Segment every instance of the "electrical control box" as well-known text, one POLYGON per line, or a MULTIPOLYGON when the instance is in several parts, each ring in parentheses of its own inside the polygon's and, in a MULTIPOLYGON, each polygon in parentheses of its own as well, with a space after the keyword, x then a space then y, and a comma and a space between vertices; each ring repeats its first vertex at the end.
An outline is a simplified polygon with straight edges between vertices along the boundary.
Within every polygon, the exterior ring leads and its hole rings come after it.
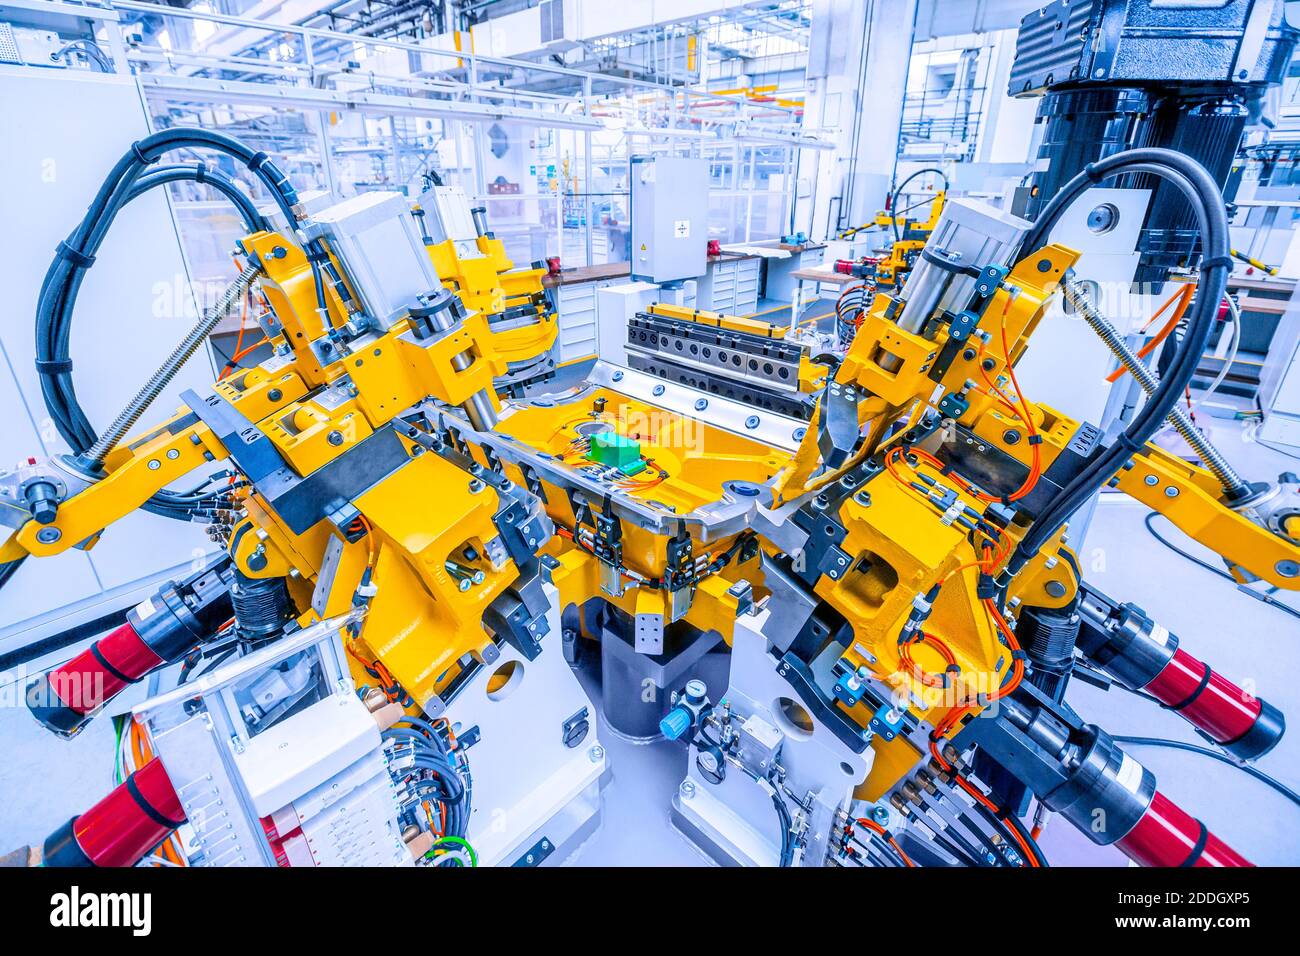
POLYGON ((705 159, 665 156, 633 156, 630 163, 631 219, 631 279, 660 284, 703 276, 707 266, 709 195, 709 164, 705 159))
POLYGON ((193 866, 411 866, 413 859, 401 838, 399 786, 387 759, 378 725, 354 690, 339 632, 356 621, 356 615, 319 622, 137 705, 132 712, 164 766, 187 817, 182 833, 193 866))

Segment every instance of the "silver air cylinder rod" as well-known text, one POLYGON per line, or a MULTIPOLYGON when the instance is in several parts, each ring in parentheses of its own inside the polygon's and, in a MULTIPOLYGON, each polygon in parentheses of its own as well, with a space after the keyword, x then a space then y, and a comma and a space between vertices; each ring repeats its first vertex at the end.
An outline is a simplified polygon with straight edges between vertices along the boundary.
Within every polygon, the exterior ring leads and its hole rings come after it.
POLYGON ((208 310, 91 447, 82 455, 82 461, 92 471, 98 471, 109 453, 123 440, 144 412, 161 393, 219 322, 243 296, 261 269, 255 265, 250 265, 227 286, 217 303, 208 310))
POLYGON ((470 210, 472 219, 476 233, 481 238, 487 237, 488 233, 488 229, 486 215, 487 211, 485 206, 477 206, 470 210))
MULTIPOLYGON (((1155 375, 1130 348, 1124 338, 1115 327, 1092 303, 1085 288, 1071 270, 1060 287, 1064 298, 1083 318, 1129 373, 1133 375, 1146 395, 1152 394, 1160 382, 1155 375)), ((1247 482, 1239 476, 1225 458, 1204 436, 1180 407, 1175 406, 1168 415, 1168 420, 1183 439, 1219 482, 1230 499, 1237 500, 1249 495, 1252 491, 1247 482)))
MULTIPOLYGON (((421 305, 410 310, 410 317, 416 325, 426 327, 428 331, 435 334, 446 333, 464 321, 467 314, 459 299, 447 289, 441 289, 436 292, 421 296, 421 305)), ((488 431, 495 427, 498 420, 497 412, 488 393, 482 390, 473 394, 461 407, 473 428, 478 431, 488 431)), ((458 372, 470 368, 471 360, 463 352, 452 358, 453 368, 458 372)))
POLYGON ((919 259, 910 274, 900 296, 904 304, 896 324, 912 333, 921 330, 938 310, 956 311, 966 307, 974 291, 975 277, 929 260, 927 254, 962 269, 982 269, 991 265, 1008 266, 1031 224, 1027 221, 979 201, 962 198, 948 201, 919 259))

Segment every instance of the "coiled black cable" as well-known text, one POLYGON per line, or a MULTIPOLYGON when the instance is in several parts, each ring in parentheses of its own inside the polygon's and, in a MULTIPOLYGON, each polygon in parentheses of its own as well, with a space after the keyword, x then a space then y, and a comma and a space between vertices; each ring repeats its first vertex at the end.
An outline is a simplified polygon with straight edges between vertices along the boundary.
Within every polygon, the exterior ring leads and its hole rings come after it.
POLYGON ((901 235, 897 220, 897 200, 906 186, 919 177, 928 173, 936 174, 941 178, 945 193, 949 187, 949 181, 946 174, 942 169, 935 167, 927 167, 914 172, 903 180, 891 193, 889 211, 891 215, 891 225, 895 241, 901 241, 901 235))
POLYGON ((771 797, 779 818, 781 827, 781 840, 778 865, 783 868, 791 866, 793 857, 792 817, 788 808, 778 792, 774 789, 771 797))
MULTIPOLYGON (((288 220, 294 221, 293 208, 299 200, 295 191, 267 155, 222 134, 191 127, 163 130, 137 142, 117 162, 89 206, 83 220, 60 246, 42 284, 35 321, 37 369, 46 406, 61 436, 78 455, 92 445, 98 437, 76 397, 70 358, 70 337, 74 308, 81 284, 118 212, 129 202, 150 189, 172 182, 190 180, 210 185, 233 201, 251 232, 265 229, 267 225, 250 200, 229 178, 203 164, 181 164, 150 169, 165 153, 180 149, 211 149, 239 160, 263 182, 288 220)), ((161 491, 144 504, 147 511, 187 521, 195 514, 195 502, 161 491)), ((317 282, 318 307, 325 308, 324 286, 319 277, 321 249, 310 249, 309 256, 317 282)), ((206 497, 199 503, 200 509, 210 503, 206 497)))
POLYGON ((171 164, 153 169, 139 179, 128 197, 128 203, 150 189, 166 184, 178 182, 193 182, 211 187, 231 201, 235 206, 250 233, 267 230, 269 225, 254 204, 253 200, 232 180, 223 173, 209 167, 203 162, 171 164))
POLYGON ((1050 864, 1038 845, 1036 840, 1014 812, 1007 812, 998 818, 1005 826, 1019 834, 1021 840, 1029 848, 1039 866, 1043 868, 1049 868, 1050 864))
POLYGON ((1161 148, 1141 148, 1122 151, 1090 165, 1068 182, 1048 204, 1022 242, 1021 255, 1031 254, 1041 247, 1064 211, 1090 187, 1118 175, 1137 172, 1150 173, 1174 183, 1192 206, 1198 222, 1203 251, 1200 282, 1195 304, 1183 341, 1157 387, 1134 417, 1128 428, 1047 503, 1008 562, 1003 584, 1022 569, 1080 506, 1086 503, 1158 430, 1191 381, 1213 326, 1231 268, 1226 210, 1217 184, 1203 166, 1181 153, 1161 148))
POLYGON ((415 770, 433 772, 433 778, 418 778, 411 783, 418 796, 428 796, 444 806, 447 815, 446 835, 463 838, 467 831, 472 810, 471 804, 472 782, 463 755, 453 754, 437 729, 430 723, 422 718, 405 715, 396 723, 410 726, 395 726, 383 732, 383 739, 408 744, 415 749, 413 764, 415 770))

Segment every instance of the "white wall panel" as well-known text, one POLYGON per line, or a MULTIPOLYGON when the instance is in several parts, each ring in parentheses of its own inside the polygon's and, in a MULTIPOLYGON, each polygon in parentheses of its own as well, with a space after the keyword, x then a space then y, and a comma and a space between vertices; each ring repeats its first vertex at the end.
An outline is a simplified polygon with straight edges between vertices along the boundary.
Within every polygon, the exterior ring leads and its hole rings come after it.
MULTIPOLYGON (((5 131, 5 148, 0 151, 0 254, 6 299, 0 318, 0 462, 9 465, 28 456, 54 455, 68 450, 48 419, 34 368, 34 315, 40 284, 57 245, 80 220, 103 179, 132 142, 150 132, 138 89, 130 78, 78 72, 0 67, 0 128, 5 131)), ((121 212, 83 286, 76 311, 71 350, 79 398, 93 424, 105 426, 174 347, 197 316, 168 198, 155 190, 121 212)), ((113 525, 89 554, 75 551, 51 558, 28 560, 0 595, 0 652, 126 604, 176 568, 185 568, 211 545, 198 527, 138 512, 113 525)), ((200 351, 146 415, 145 423, 160 421, 178 406, 181 389, 209 387, 215 374, 206 351, 200 351)))

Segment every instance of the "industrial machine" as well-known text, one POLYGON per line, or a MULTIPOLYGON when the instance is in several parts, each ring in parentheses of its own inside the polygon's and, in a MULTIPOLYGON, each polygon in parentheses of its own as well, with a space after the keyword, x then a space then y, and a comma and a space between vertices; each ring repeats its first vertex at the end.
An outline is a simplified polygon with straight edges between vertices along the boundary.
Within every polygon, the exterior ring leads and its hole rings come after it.
POLYGON ((844 231, 838 238, 851 238, 859 232, 873 228, 888 229, 887 238, 891 240, 882 255, 836 260, 833 266, 835 272, 870 281, 874 288, 900 289, 942 215, 948 187, 947 179, 941 169, 925 168, 912 173, 891 191, 886 209, 878 213, 872 223, 844 231), (909 206, 899 207, 898 202, 909 184, 926 175, 936 175, 941 183, 938 189, 909 206), (908 215, 918 208, 924 208, 924 217, 908 215))
POLYGON ((534 263, 530 269, 516 269, 506 253, 504 243, 487 228, 485 206, 471 208, 462 188, 434 182, 415 206, 415 216, 426 225, 421 234, 444 285, 456 293, 466 308, 487 316, 494 349, 507 363, 507 372, 493 382, 500 393, 517 394, 525 387, 552 378, 557 364, 552 352, 559 331, 555 311, 540 280, 549 273, 544 263, 534 263))
POLYGON ((702 380, 599 362, 585 382, 565 391, 503 399, 493 383, 508 372, 484 299, 427 248, 404 197, 373 192, 310 214, 269 158, 214 132, 171 128, 133 144, 57 254, 40 297, 38 363, 52 417, 74 451, 0 476, 0 517, 13 531, 0 553, 11 588, 27 559, 94 545, 135 507, 208 523, 223 553, 130 612, 119 628, 30 683, 27 706, 52 733, 73 736, 126 686, 181 661, 179 682, 124 713, 123 785, 29 852, 52 865, 129 865, 157 853, 187 865, 529 865, 565 859, 599 823, 607 736, 680 741, 682 777, 670 812, 681 833, 717 862, 785 866, 1046 866, 1026 818, 1053 813, 1144 865, 1244 865, 1247 860, 1158 789, 1154 775, 1063 702, 1075 671, 1154 697, 1243 760, 1265 754, 1283 734, 1283 715, 1201 662, 1139 608, 1089 586, 1069 545, 1067 521, 1106 484, 1148 505, 1220 554, 1236 579, 1300 588, 1300 490, 1293 476, 1229 494, 1214 450, 1193 466, 1147 442, 1182 396, 1211 328, 1230 266, 1222 196, 1204 167, 1168 149, 1120 150, 1065 183, 1034 224, 971 200, 949 200, 901 289, 876 295, 847 353, 817 378, 777 340, 727 319, 656 309, 627 334, 702 380), (98 434, 77 402, 67 352, 77 288, 118 210, 148 186, 170 151, 216 149, 251 170, 295 228, 274 232, 248 208, 233 284, 114 422, 98 434), (1171 182, 1196 216, 1202 251, 1186 336, 1159 380, 1135 358, 1071 271, 1077 252, 1044 241, 1056 220, 1090 184, 1137 171, 1171 182), (1021 392, 1015 372, 1047 308, 1064 295, 1151 394, 1126 428, 1113 438, 1021 392), (252 285, 266 297, 275 355, 137 430, 155 395, 226 310, 252 285), (599 653, 599 710, 569 665, 599 653), (807 415, 759 401, 764 395, 809 396, 807 415))
POLYGON ((736 400, 758 411, 768 410, 806 421, 812 415, 815 394, 825 382, 829 365, 837 361, 835 356, 814 348, 812 340, 791 338, 785 325, 775 325, 753 318, 730 316, 659 302, 636 314, 628 323, 625 350, 629 367, 708 393, 736 400))
MULTIPOLYGON (((1135 0, 1054 0, 1022 18, 1007 84, 1010 96, 1039 99, 1036 121, 1041 130, 1034 171, 1011 203, 1012 211, 1038 222, 1066 181, 1094 170, 1108 157, 1129 149, 1172 149, 1207 169, 1231 215, 1238 181, 1232 169, 1247 127, 1270 127, 1267 93, 1283 81, 1300 33, 1288 21, 1282 0, 1229 0, 1208 4, 1135 0)), ((1164 370, 1174 358, 1184 332, 1190 273, 1207 258, 1200 223, 1175 182, 1136 165, 1130 174, 1094 182, 1071 215, 1058 218, 1052 239, 1082 251, 1076 278, 1106 301, 1109 318, 1126 345, 1164 370)), ((1088 415, 1107 433, 1126 426, 1149 387, 1120 369, 1098 367, 1106 353, 1100 351, 1057 367, 1030 359, 1021 375, 1040 395, 1088 415)), ((1253 486, 1207 444, 1188 414, 1169 421, 1177 447, 1214 469, 1230 500, 1250 500, 1253 486)), ((1083 323, 1051 321, 1042 341, 1050 353, 1074 353, 1089 337, 1083 323)), ((1222 301, 1223 334, 1239 344, 1244 333, 1236 300, 1230 297, 1222 301)), ((1241 262, 1230 244, 1224 255, 1241 262)))
POLYGON ((872 228, 887 229, 888 244, 875 255, 848 259, 837 259, 832 266, 836 273, 851 276, 862 281, 844 288, 836 301, 836 349, 842 351, 850 346, 878 290, 900 290, 942 215, 948 187, 947 176, 939 168, 924 168, 909 175, 890 192, 886 209, 878 213, 871 223, 844 231, 838 238, 845 239, 872 228), (940 183, 938 189, 909 206, 899 207, 899 200, 909 184, 927 176, 937 177, 940 183), (921 206, 926 210, 924 217, 908 215, 921 206))
MULTIPOLYGON (((1043 127, 1038 169, 1023 197, 1023 214, 1034 219, 1065 182, 1091 163, 1129 147, 1173 148, 1206 167, 1220 187, 1229 186, 1229 174, 1247 122, 1257 120, 1266 91, 1285 77, 1298 34, 1287 20, 1284 0, 1227 0, 1216 4, 1166 3, 1155 0, 1054 0, 1023 19, 1009 81, 1011 96, 1041 96, 1037 120, 1043 127)), ((1172 269, 1188 266, 1198 249, 1196 223, 1170 183, 1139 171, 1114 185, 1153 191, 1138 243, 1141 260, 1135 280, 1140 283, 1162 283, 1172 269)), ((1098 233, 1112 227, 1117 210, 1100 209, 1088 226, 1098 233)))

